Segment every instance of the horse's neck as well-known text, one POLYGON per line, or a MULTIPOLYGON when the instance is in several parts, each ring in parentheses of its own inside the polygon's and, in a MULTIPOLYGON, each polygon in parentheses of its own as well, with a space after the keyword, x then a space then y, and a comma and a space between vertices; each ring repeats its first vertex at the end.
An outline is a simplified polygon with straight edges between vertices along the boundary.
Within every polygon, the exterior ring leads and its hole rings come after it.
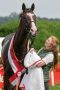
POLYGON ((22 60, 25 56, 27 52, 27 48, 28 40, 27 35, 23 36, 25 35, 21 35, 21 32, 19 36, 18 34, 19 34, 17 31, 14 43, 14 50, 17 57, 17 58, 22 60))

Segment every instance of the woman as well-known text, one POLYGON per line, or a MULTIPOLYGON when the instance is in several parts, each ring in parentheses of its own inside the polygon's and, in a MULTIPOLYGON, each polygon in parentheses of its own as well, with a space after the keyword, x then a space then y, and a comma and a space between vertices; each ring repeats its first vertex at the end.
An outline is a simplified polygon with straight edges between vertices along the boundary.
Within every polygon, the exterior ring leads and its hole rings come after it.
POLYGON ((49 90, 49 84, 48 86, 49 78, 49 71, 52 66, 55 68, 56 64, 57 66, 58 60, 58 43, 59 43, 58 39, 54 36, 50 36, 45 42, 44 46, 38 53, 39 57, 40 55, 41 61, 41 62, 36 65, 38 68, 42 67, 44 76, 44 78, 45 90, 49 90))
POLYGON ((52 66, 54 66, 55 69, 55 67, 58 62, 58 45, 59 41, 58 40, 55 36, 52 36, 48 38, 45 42, 44 46, 40 51, 39 49, 38 56, 39 54, 40 58, 36 55, 36 52, 34 55, 34 50, 30 50, 26 56, 24 60, 24 64, 26 68, 27 66, 28 70, 28 74, 25 74, 22 80, 21 87, 23 85, 24 86, 25 85, 27 89, 26 88, 26 90, 30 89, 28 90, 49 90, 49 84, 48 86, 49 78, 49 71, 52 66), (31 57, 31 55, 30 52, 33 53, 31 57), (45 89, 44 89, 44 85, 45 85, 45 89), (43 68, 43 73, 42 71, 43 68), (41 68, 42 66, 42 70, 41 68), (40 88, 39 86, 40 84, 40 88), (34 61, 36 62, 33 62, 34 61), (44 76, 44 79, 43 78, 44 76), (43 82, 44 81, 44 84, 43 82))
POLYGON ((24 66, 28 69, 27 73, 25 73, 23 78, 20 84, 20 89, 23 90, 45 90, 44 83, 43 71, 41 67, 40 68, 36 67, 37 63, 41 62, 41 59, 37 54, 36 52, 32 47, 26 55, 24 61, 24 66))

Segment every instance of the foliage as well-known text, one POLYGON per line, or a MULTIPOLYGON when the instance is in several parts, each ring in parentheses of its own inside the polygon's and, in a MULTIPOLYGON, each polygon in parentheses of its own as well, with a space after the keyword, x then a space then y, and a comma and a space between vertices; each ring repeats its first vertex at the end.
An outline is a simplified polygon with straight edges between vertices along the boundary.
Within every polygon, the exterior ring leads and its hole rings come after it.
MULTIPOLYGON (((37 20, 37 22, 38 32, 34 43, 33 46, 38 50, 43 46, 45 41, 48 37, 52 35, 56 36, 59 40, 60 42, 60 21, 56 21, 46 20, 41 19, 43 20, 37 20)), ((60 47, 60 43, 59 41, 59 45, 60 47)))
POLYGON ((15 32, 18 28, 18 22, 20 21, 16 20, 12 20, 8 22, 3 24, 0 24, 0 37, 3 36, 3 37, 11 33, 15 32))
MULTIPOLYGON (((38 21, 36 22, 38 30, 37 35, 34 42, 33 47, 37 50, 38 50, 43 46, 45 41, 48 37, 52 35, 56 36, 59 40, 60 42, 60 21, 58 20, 54 20, 42 19, 38 19, 40 20, 36 20, 38 21)), ((18 28, 19 22, 17 18, 16 20, 12 20, 6 23, 2 24, 0 24, 0 36, 5 36, 11 33, 16 32, 16 31, 18 28)), ((59 41, 59 45, 60 47, 60 43, 59 41)))

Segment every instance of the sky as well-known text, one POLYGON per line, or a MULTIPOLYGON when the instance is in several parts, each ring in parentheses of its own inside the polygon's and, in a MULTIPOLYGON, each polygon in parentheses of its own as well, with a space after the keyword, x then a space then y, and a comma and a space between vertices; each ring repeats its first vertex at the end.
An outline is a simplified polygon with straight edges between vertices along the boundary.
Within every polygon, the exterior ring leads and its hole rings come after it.
POLYGON ((36 4, 35 5, 35 10, 34 11, 36 15, 42 18, 44 17, 49 18, 60 18, 60 0, 0 0, 0 16, 7 16, 12 12, 17 12, 18 14, 21 13, 22 9, 21 11, 22 7, 22 3, 24 2, 25 3, 27 8, 31 7, 32 3, 36 4))

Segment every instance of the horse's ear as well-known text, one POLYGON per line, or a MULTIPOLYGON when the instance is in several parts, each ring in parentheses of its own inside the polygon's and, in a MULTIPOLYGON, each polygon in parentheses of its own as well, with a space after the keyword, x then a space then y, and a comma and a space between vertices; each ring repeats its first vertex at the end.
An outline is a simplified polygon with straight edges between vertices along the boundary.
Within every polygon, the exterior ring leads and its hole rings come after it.
POLYGON ((26 8, 25 4, 23 2, 22 7, 23 12, 26 8))
POLYGON ((31 7, 32 12, 35 8, 34 2, 31 7))

